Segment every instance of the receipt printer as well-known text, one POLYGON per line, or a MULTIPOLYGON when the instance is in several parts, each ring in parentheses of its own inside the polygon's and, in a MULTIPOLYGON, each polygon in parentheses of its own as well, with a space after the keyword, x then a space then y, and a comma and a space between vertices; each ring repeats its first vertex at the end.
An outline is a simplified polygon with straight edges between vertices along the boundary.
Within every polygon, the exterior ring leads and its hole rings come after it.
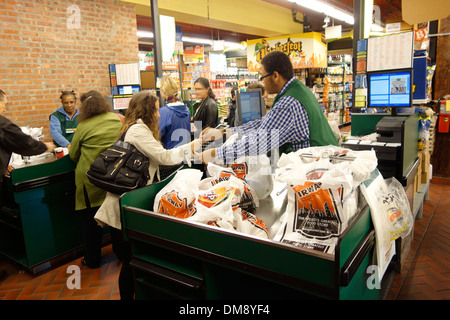
POLYGON ((405 186, 414 178, 415 173, 411 174, 417 160, 418 144, 418 114, 413 114, 407 117, 403 116, 390 117, 390 116, 383 117, 376 125, 377 141, 369 144, 361 142, 354 144, 344 143, 342 147, 356 150, 374 150, 378 160, 378 169, 385 179, 393 176, 405 186))
POLYGON ((402 143, 405 123, 408 118, 406 117, 384 117, 377 123, 376 128, 376 133, 378 134, 377 139, 378 142, 397 143, 402 143))

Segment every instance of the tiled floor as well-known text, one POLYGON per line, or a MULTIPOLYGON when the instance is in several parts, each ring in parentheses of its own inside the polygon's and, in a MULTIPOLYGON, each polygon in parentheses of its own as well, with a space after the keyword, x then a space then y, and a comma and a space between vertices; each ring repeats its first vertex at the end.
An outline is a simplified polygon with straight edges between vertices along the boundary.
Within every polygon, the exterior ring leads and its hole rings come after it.
POLYGON ((415 220, 414 237, 411 250, 405 264, 404 270, 400 273, 396 274, 388 299, 405 300, 450 300, 450 185, 430 184, 429 195, 429 200, 424 201, 423 218, 415 220))
MULTIPOLYGON (((424 202, 423 217, 415 222, 414 238, 411 250, 401 273, 395 274, 391 289, 387 297, 388 300, 443 300, 450 299, 450 185, 430 184, 429 199, 424 202)), ((21 299, 60 300, 74 299, 97 300, 116 300, 120 298, 117 281, 120 268, 120 263, 116 258, 110 245, 103 247, 103 261, 100 268, 93 270, 81 265, 80 258, 38 276, 34 276, 9 262, 0 256, 0 269, 6 269, 8 273, 7 277, 0 281, 0 300, 17 300, 21 299), (68 289, 67 282, 71 274, 67 273, 67 269, 71 264, 80 267, 81 281, 81 289, 68 289)))
POLYGON ((0 281, 0 300, 110 300, 116 300, 120 299, 117 280, 121 265, 112 250, 112 245, 107 245, 102 250, 102 263, 100 268, 96 269, 91 269, 81 264, 80 258, 56 268, 38 276, 34 276, 28 272, 0 257, 0 269, 6 269, 8 274, 6 278, 0 281), (73 286, 76 282, 70 277, 76 273, 68 268, 72 265, 78 266, 80 271, 80 289, 69 289, 69 286, 73 286))

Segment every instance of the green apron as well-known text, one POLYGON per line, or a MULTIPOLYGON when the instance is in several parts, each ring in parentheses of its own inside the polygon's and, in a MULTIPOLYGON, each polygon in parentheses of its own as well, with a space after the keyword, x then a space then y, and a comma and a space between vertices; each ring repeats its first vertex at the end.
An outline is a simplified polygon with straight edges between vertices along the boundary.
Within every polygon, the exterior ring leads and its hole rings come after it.
MULTIPOLYGON (((310 147, 319 146, 333 145, 338 146, 338 143, 332 130, 325 116, 322 111, 318 102, 314 95, 309 88, 305 86, 302 82, 297 79, 295 79, 284 92, 276 96, 273 102, 272 107, 281 97, 290 96, 299 101, 306 110, 309 122, 310 139, 309 137, 310 147)), ((279 148, 279 153, 288 153, 294 150, 293 146, 306 142, 307 141, 291 141, 284 144, 279 148)))
POLYGON ((71 142, 74 134, 78 125, 77 116, 73 117, 73 119, 71 120, 67 120, 65 115, 58 111, 57 111, 52 114, 52 115, 56 117, 59 121, 61 125, 61 132, 65 139, 66 139, 70 142, 71 142))

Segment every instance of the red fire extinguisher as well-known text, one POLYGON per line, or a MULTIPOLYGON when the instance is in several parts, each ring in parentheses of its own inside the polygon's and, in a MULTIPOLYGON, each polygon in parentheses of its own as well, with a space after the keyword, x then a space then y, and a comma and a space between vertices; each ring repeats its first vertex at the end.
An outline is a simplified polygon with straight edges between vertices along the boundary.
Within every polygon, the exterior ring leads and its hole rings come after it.
POLYGON ((438 132, 441 133, 448 133, 450 129, 450 111, 447 107, 447 103, 450 103, 450 95, 446 95, 446 96, 440 99, 439 107, 440 107, 439 113, 438 128, 438 132))

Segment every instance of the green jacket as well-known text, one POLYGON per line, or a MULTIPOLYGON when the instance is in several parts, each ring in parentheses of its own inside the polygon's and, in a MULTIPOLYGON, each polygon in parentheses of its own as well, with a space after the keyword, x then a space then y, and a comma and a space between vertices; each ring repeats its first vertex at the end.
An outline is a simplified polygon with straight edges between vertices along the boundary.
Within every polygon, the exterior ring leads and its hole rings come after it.
MULTIPOLYGON (((290 96, 299 101, 305 109, 308 115, 310 136, 310 147, 332 145, 338 146, 338 144, 334 134, 316 98, 309 88, 305 86, 302 82, 297 79, 296 78, 285 91, 281 95, 277 95, 274 100, 272 105, 274 105, 281 97, 290 96)), ((287 143, 280 147, 280 152, 287 153, 292 151, 292 145, 296 143, 287 143)), ((297 143, 300 143, 304 141, 298 141, 297 143)))
POLYGON ((75 176, 76 193, 75 200, 75 210, 81 210, 87 208, 84 193, 85 188, 88 198, 91 207, 96 207, 101 205, 106 195, 106 191, 98 188, 91 184, 88 180, 86 173, 89 169, 90 165, 99 155, 103 151, 118 139, 118 134, 122 126, 122 122, 116 113, 109 112, 104 114, 98 115, 83 121, 79 124, 72 140, 69 154, 71 159, 76 163, 75 176))

